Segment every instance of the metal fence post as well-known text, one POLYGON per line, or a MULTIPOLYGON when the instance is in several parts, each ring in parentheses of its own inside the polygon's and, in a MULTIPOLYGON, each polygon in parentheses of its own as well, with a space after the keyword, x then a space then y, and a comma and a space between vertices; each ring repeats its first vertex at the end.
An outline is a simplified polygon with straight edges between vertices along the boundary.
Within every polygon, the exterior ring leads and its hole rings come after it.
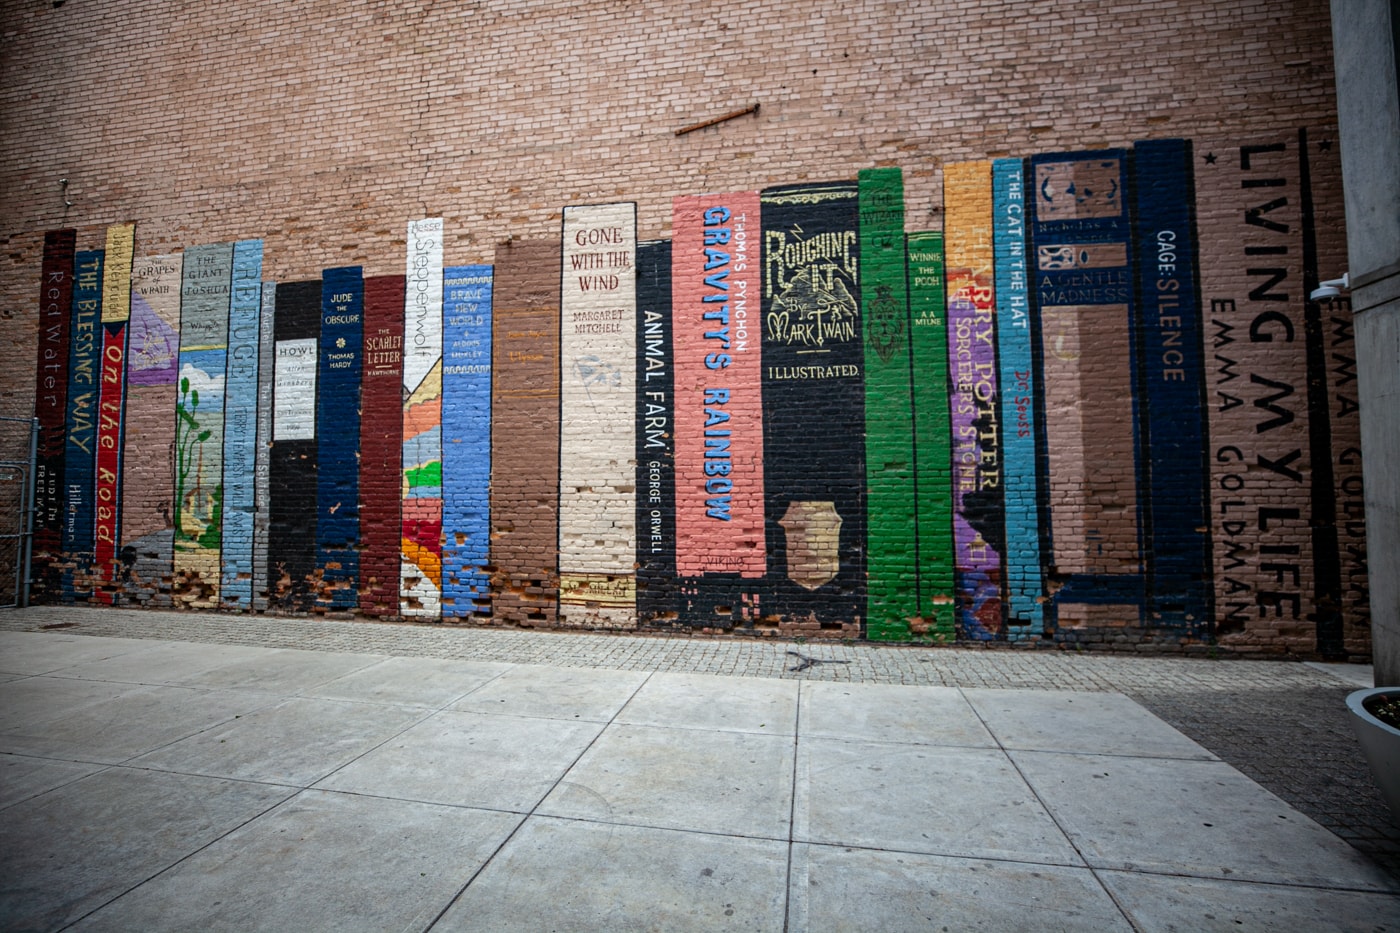
POLYGON ((24 522, 22 542, 22 575, 17 585, 20 608, 25 608, 29 606, 32 565, 33 530, 37 497, 34 488, 37 464, 37 445, 40 428, 39 420, 32 417, 31 422, 27 480, 24 486, 25 491, 24 522))

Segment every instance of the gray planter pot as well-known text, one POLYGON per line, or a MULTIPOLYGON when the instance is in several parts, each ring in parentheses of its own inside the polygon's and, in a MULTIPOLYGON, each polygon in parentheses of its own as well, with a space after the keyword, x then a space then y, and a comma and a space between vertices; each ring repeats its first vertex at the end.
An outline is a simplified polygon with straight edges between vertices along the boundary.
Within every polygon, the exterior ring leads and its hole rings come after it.
POLYGON ((1370 766, 1375 781, 1388 804, 1396 821, 1400 823, 1400 730, 1382 722, 1366 710, 1363 704, 1368 698, 1381 695, 1400 696, 1400 687, 1382 687, 1355 691, 1346 698, 1354 728, 1370 766))

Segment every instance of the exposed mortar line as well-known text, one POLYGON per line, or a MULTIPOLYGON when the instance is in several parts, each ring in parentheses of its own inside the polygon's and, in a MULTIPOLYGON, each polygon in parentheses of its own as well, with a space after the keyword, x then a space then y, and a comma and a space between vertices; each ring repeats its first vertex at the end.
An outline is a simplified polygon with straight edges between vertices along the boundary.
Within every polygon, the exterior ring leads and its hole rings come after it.
POLYGON ((972 711, 1006 760, 1029 791, 1036 802, 1046 814, 1117 909, 1128 925, 1138 933, 1143 933, 1143 928, 1133 917, 1103 880, 1098 871, 1082 850, 1079 844, 1028 778, 1021 767, 978 709, 965 694, 962 688, 956 688, 959 695, 972 711))
MULTIPOLYGON (((793 740, 793 763, 790 802, 788 834, 786 880, 784 900, 784 913, 783 932, 787 933, 790 929, 793 892, 793 880, 792 876, 795 829, 795 818, 798 788, 797 784, 799 777, 801 716, 805 687, 804 683, 798 683, 793 740)), ((807 894, 805 885, 799 896, 805 898, 807 894)))
MULTIPOLYGON (((205 844, 196 848, 182 857, 156 871, 61 927, 60 930, 68 930, 130 893, 144 886, 159 877, 173 871, 181 865, 255 821, 285 804, 306 789, 287 785, 263 785, 284 787, 289 791, 287 795, 241 821, 205 844)), ((261 783, 259 782, 243 782, 236 779, 221 779, 231 783, 261 783)))
POLYGON ((552 794, 612 725, 616 722, 617 718, 655 674, 648 674, 639 684, 568 766, 560 774, 558 778, 523 815, 521 819, 508 835, 476 869, 447 903, 421 931, 428 933, 452 908, 487 867, 516 836, 528 820, 535 816, 540 806, 552 794))

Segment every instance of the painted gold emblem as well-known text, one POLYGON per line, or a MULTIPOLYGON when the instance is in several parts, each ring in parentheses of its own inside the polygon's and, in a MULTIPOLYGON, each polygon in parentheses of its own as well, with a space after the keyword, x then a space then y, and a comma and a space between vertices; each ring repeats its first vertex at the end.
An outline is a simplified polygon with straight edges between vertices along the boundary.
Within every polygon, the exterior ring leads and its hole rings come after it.
POLYGON ((785 530, 787 574, 792 581, 809 590, 815 590, 834 579, 839 571, 839 538, 842 521, 832 501, 792 501, 779 524, 785 530))

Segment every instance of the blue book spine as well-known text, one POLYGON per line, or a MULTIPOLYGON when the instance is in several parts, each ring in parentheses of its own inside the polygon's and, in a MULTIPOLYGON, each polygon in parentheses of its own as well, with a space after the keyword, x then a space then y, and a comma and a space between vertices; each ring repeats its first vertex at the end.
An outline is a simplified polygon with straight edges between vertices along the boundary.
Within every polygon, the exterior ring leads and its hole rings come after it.
POLYGON ((491 410, 492 392, 492 267, 485 264, 444 268, 442 437, 443 561, 443 616, 462 617, 490 615, 490 590, 487 570, 490 529, 491 410))
POLYGON ((320 575, 317 591, 317 604, 325 608, 351 610, 358 606, 359 554, 359 505, 360 399, 363 347, 363 280, 361 267, 326 269, 323 275, 317 387, 317 422, 323 429, 317 432, 317 484, 316 565, 320 575))
POLYGON ((1005 501, 1006 567, 1009 608, 1008 639, 1015 640, 1039 636, 1044 633, 1043 581, 1038 514, 1040 497, 1035 446, 1036 422, 1026 252, 1026 205, 1023 164, 1020 159, 1003 159, 993 162, 995 289, 1000 373, 1003 475, 1005 501))
POLYGON ((1150 623, 1196 637, 1209 630, 1210 556, 1206 491, 1209 475, 1207 464, 1205 378, 1199 298, 1191 146, 1185 139, 1167 139, 1135 142, 1135 240, 1139 279, 1138 329, 1142 345, 1143 424, 1150 476, 1147 520, 1153 543, 1149 568, 1148 605, 1150 623))
POLYGON ((223 474, 224 502, 220 598, 224 608, 248 609, 253 603, 254 520, 257 441, 263 241, 246 239, 234 245, 225 392, 223 474))
POLYGON ((90 569, 94 554, 97 413, 100 387, 99 370, 104 250, 77 252, 70 333, 69 382, 66 412, 66 436, 64 477, 63 554, 72 567, 64 571, 62 584, 63 600, 70 601, 89 588, 83 578, 90 569))

